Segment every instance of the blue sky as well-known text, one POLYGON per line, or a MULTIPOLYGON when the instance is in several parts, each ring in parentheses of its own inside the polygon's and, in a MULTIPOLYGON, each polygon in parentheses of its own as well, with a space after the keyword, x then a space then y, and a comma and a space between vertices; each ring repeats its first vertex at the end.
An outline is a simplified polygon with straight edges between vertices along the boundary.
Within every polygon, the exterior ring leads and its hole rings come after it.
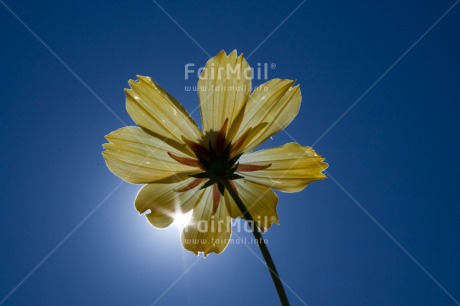
MULTIPOLYGON (((460 63, 460 8, 455 1, 271 1, 153 2, 148 0, 127 2, 99 1, 0 1, 0 93, 1 101, 0 124, 0 244, 0 299, 4 305, 214 305, 278 305, 277 295, 255 245, 230 245, 223 254, 199 258, 181 247, 178 227, 156 231, 134 209, 133 202, 139 186, 123 183, 107 169, 101 155, 103 136, 123 125, 116 117, 133 125, 125 110, 124 91, 128 80, 138 74, 151 76, 191 111, 197 106, 197 95, 184 89, 197 83, 196 75, 185 81, 183 68, 188 62, 200 66, 221 50, 245 52, 252 67, 260 63, 276 64, 267 76, 296 79, 304 95, 300 113, 286 131, 298 142, 313 146, 330 163, 329 178, 295 194, 278 193, 280 224, 269 229, 266 238, 293 305, 456 305, 460 299, 459 159, 460 63), (353 105, 350 111, 333 125, 353 105)), ((276 146, 292 141, 283 131, 263 146, 276 146)), ((199 111, 192 116, 199 122, 199 111)))

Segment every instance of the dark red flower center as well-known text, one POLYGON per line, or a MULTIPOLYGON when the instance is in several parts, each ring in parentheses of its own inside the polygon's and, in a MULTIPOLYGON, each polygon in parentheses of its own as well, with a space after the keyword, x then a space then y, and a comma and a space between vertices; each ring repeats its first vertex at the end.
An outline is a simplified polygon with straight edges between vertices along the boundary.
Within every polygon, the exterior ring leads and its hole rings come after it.
POLYGON ((248 172, 266 169, 271 166, 271 163, 264 165, 241 164, 237 161, 244 153, 238 153, 241 148, 247 139, 251 129, 232 142, 227 139, 227 134, 228 118, 224 123, 220 131, 216 135, 211 133, 203 138, 201 143, 191 141, 183 137, 183 140, 194 153, 197 159, 181 157, 168 152, 171 157, 180 163, 190 166, 199 168, 203 171, 189 176, 195 178, 192 182, 183 188, 176 190, 178 192, 183 192, 194 188, 204 182, 201 189, 213 186, 213 214, 217 209, 220 195, 224 195, 224 181, 229 181, 233 186, 232 180, 243 178, 239 173, 244 172, 248 172))

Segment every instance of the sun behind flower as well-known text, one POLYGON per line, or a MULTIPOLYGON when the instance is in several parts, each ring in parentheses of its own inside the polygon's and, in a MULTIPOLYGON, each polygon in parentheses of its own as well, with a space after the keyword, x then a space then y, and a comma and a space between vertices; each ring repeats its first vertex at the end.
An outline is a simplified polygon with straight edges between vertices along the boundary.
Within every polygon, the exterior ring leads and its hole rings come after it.
POLYGON ((195 253, 204 252, 205 256, 212 252, 221 253, 228 244, 231 234, 231 218, 243 218, 243 214, 225 189, 223 182, 229 181, 240 197, 259 228, 264 231, 279 220, 276 211, 278 198, 271 188, 286 192, 300 191, 312 182, 326 177, 322 172, 328 166, 312 148, 295 143, 289 143, 280 147, 250 153, 268 138, 285 128, 296 116, 300 108, 301 96, 299 85, 293 87, 294 81, 283 79, 273 79, 263 84, 251 93, 250 67, 242 55, 238 56, 235 50, 227 56, 223 50, 218 55, 208 61, 198 83, 198 92, 203 128, 202 132, 186 110, 170 95, 149 77, 138 76, 139 82, 129 80, 130 89, 126 89, 126 106, 129 114, 139 127, 130 126, 119 129, 106 136, 109 143, 104 144, 103 156, 109 169, 116 175, 127 182, 146 185, 141 188, 135 200, 136 209, 141 213, 145 213, 148 220, 155 227, 164 228, 173 223, 174 217, 178 212, 184 214, 193 210, 191 221, 184 227, 181 239, 185 248, 195 253))

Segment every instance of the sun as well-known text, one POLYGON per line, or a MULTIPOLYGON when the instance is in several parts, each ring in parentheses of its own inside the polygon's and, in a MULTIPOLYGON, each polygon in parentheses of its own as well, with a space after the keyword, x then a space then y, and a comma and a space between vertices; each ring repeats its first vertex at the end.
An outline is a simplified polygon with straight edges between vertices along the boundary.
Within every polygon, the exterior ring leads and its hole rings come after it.
POLYGON ((178 228, 181 229, 187 224, 190 222, 192 216, 191 212, 185 213, 178 211, 180 212, 176 212, 173 216, 174 221, 173 224, 174 225, 178 228))

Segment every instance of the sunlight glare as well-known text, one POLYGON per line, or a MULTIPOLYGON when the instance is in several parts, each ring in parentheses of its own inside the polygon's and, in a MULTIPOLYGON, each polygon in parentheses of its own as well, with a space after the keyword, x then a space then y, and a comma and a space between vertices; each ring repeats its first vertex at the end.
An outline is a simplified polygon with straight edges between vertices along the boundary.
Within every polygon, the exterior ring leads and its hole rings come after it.
POLYGON ((174 224, 177 228, 181 229, 187 224, 190 222, 192 216, 192 212, 191 211, 187 213, 183 214, 185 213, 178 211, 180 212, 175 213, 173 217, 174 219, 173 226, 174 224))

